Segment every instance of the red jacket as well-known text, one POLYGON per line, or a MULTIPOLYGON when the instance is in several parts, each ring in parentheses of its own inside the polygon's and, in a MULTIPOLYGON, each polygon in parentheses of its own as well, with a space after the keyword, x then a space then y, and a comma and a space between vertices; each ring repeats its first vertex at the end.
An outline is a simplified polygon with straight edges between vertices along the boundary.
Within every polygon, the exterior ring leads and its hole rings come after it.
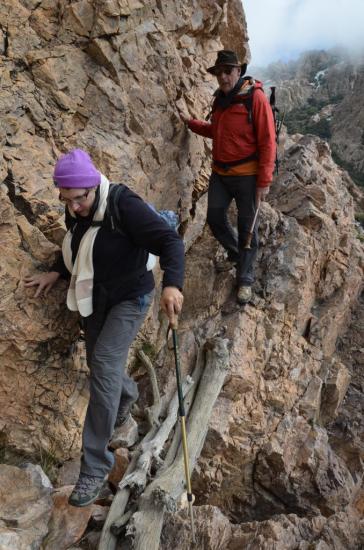
POLYGON ((272 180, 276 156, 276 140, 274 122, 272 110, 262 88, 262 84, 256 80, 252 109, 253 124, 248 121, 248 111, 243 103, 234 103, 224 110, 218 108, 212 113, 211 123, 193 119, 188 122, 188 127, 194 132, 205 137, 212 138, 213 142, 213 148, 212 155, 214 160, 222 162, 230 162, 250 156, 254 153, 258 152, 258 169, 257 184, 259 188, 269 186, 272 180))

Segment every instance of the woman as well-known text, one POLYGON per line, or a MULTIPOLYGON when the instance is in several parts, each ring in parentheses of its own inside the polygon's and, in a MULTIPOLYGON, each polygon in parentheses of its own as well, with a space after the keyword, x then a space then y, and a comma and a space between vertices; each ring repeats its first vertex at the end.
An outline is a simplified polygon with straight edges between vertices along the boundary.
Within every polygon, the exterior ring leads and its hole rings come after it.
POLYGON ((148 266, 148 252, 160 257, 160 264, 164 273, 162 287, 161 306, 172 324, 181 310, 183 299, 182 293, 184 262, 184 249, 182 241, 174 230, 138 196, 125 186, 114 186, 96 169, 87 153, 78 148, 59 158, 54 171, 54 183, 60 192, 59 199, 66 204, 66 225, 68 230, 63 241, 62 253, 49 272, 26 277, 25 287, 37 286, 35 296, 46 295, 60 277, 71 277, 66 301, 69 309, 80 312, 84 322, 87 361, 90 369, 90 398, 84 426, 80 477, 68 501, 75 506, 85 506, 95 501, 113 464, 113 455, 108 446, 114 429, 130 419, 130 409, 138 396, 136 384, 124 373, 129 348, 145 318, 154 293, 154 277, 148 266), (118 228, 112 218, 112 207, 117 209, 118 228), (118 187, 116 204, 110 197, 118 187))

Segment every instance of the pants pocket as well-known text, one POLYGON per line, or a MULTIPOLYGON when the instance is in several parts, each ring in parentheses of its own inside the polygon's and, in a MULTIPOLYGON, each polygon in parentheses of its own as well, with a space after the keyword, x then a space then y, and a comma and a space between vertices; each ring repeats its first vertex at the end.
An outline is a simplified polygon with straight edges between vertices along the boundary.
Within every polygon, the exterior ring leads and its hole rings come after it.
POLYGON ((137 299, 140 310, 141 313, 146 312, 150 305, 154 297, 154 290, 151 292, 138 297, 137 299))

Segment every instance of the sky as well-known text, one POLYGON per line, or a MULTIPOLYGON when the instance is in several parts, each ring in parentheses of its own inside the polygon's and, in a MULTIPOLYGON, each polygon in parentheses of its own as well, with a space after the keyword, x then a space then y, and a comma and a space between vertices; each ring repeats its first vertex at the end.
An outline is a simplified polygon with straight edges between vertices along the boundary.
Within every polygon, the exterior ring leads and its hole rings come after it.
POLYGON ((344 46, 350 49, 364 49, 364 0, 242 0, 247 21, 250 47, 252 56, 251 64, 264 66, 273 61, 295 59, 301 52, 313 49, 326 49, 336 46, 344 46))

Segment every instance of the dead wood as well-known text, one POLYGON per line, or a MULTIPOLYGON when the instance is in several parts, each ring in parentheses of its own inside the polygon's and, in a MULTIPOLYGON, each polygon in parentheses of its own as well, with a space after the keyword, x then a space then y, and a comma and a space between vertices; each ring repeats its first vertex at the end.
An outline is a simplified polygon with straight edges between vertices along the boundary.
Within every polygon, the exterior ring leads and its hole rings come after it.
MULTIPOLYGON (((150 472, 151 466, 153 462, 160 466, 161 464, 160 454, 171 432, 177 421, 178 415, 178 396, 176 393, 169 404, 166 418, 158 429, 153 437, 147 441, 141 443, 141 453, 138 459, 134 471, 124 477, 118 486, 121 490, 124 486, 128 486, 140 494, 146 486, 147 482, 147 477, 150 472)), ((187 394, 193 382, 192 377, 187 377, 183 384, 182 389, 183 395, 187 394)))
MULTIPOLYGON (((192 377, 194 382, 190 390, 184 399, 184 404, 186 419, 188 415, 196 394, 205 364, 205 350, 200 347, 197 356, 196 365, 192 377)), ((176 426, 172 441, 169 446, 168 450, 163 463, 158 471, 158 476, 173 463, 181 443, 181 427, 179 422, 176 426)))
MULTIPOLYGON (((178 500, 184 491, 185 484, 183 454, 181 448, 173 464, 153 480, 139 499, 139 510, 133 516, 127 527, 127 535, 130 539, 132 550, 158 550, 165 510, 176 511, 178 500)), ((213 343, 213 348, 208 350, 206 364, 192 408, 187 426, 189 454, 191 473, 201 452, 207 432, 209 422, 214 404, 221 390, 229 366, 228 357, 227 341, 217 337, 213 343)))
POLYGON ((159 388, 155 370, 148 356, 141 350, 137 351, 137 355, 143 364, 146 368, 151 382, 153 398, 153 405, 146 409, 146 414, 148 419, 149 427, 151 428, 154 426, 159 426, 159 418, 161 411, 161 400, 159 388))

